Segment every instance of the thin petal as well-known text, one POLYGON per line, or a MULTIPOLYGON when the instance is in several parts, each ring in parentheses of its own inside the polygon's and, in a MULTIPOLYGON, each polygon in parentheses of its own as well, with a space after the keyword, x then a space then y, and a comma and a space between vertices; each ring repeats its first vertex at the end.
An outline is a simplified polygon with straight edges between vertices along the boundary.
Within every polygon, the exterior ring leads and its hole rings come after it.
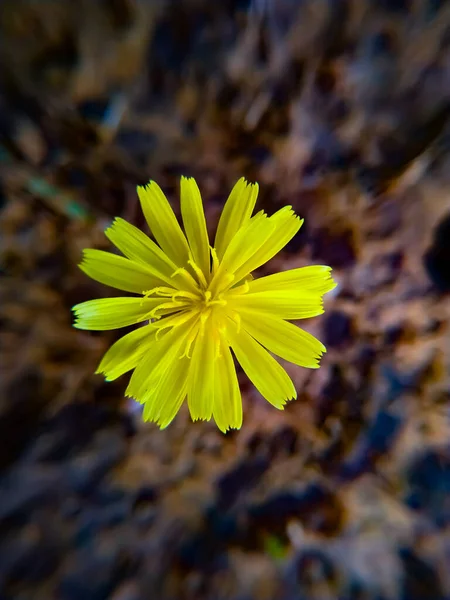
POLYGON ((242 400, 235 367, 228 343, 221 335, 220 346, 220 356, 215 359, 214 366, 214 388, 213 417, 219 429, 224 433, 229 429, 239 429, 242 425, 242 400))
POLYGON ((247 183, 245 179, 241 178, 234 186, 224 207, 218 224, 214 246, 221 261, 231 240, 238 230, 249 221, 256 203, 259 187, 257 183, 253 184, 247 183))
POLYGON ((143 212, 151 231, 161 248, 174 263, 178 266, 185 266, 188 259, 189 251, 188 244, 174 213, 167 199, 159 186, 154 181, 150 181, 146 186, 138 186, 137 189, 143 212))
POLYGON ((241 326, 253 337, 261 344, 271 352, 286 360, 298 365, 309 368, 319 368, 319 359, 326 350, 324 345, 312 335, 289 322, 270 316, 265 313, 260 313, 244 310, 239 313, 241 320, 241 326))
POLYGON ((136 367, 143 356, 154 342, 156 332, 151 324, 139 328, 121 338, 110 347, 103 357, 96 371, 97 374, 100 373, 104 374, 107 381, 112 381, 128 371, 136 367))
POLYGON ((316 293, 322 295, 330 291, 336 287, 336 283, 331 276, 331 268, 327 266, 315 265, 285 271, 262 277, 249 282, 249 292, 256 292, 287 291, 296 289, 302 292, 316 293))
POLYGON ((264 313, 283 319, 298 319, 309 318, 317 316, 324 313, 322 300, 320 295, 311 293, 305 293, 300 290, 282 291, 273 291, 240 294, 235 296, 232 294, 226 297, 230 308, 239 312, 242 309, 264 313))
POLYGON ((278 211, 268 219, 273 226, 270 234, 264 242, 253 253, 239 268, 235 273, 236 279, 240 279, 267 262, 281 250, 295 235, 303 224, 303 220, 298 217, 292 210, 290 206, 286 206, 278 211))
POLYGON ((186 357, 180 358, 173 355, 172 362, 167 364, 164 372, 154 386, 149 397, 145 401, 144 406, 143 417, 145 421, 149 421, 156 422, 162 429, 168 426, 177 414, 186 396, 187 384, 187 376, 189 368, 189 361, 186 357))
POLYGON ((233 281, 238 282, 242 277, 240 273, 242 265, 246 263, 264 244, 271 234, 274 227, 269 218, 263 214, 259 214, 250 220, 248 224, 240 229, 232 239, 227 248, 215 275, 211 283, 210 289, 214 292, 230 284, 230 280, 225 279, 228 277, 233 277, 233 281))
POLYGON ((127 326, 141 322, 150 318, 149 312, 164 302, 164 300, 159 298, 155 299, 151 298, 134 298, 106 298, 87 301, 74 306, 72 309, 74 311, 76 319, 74 326, 79 329, 90 330, 109 330, 127 326))
POLYGON ((289 400, 297 397, 296 391, 292 381, 283 367, 256 341, 245 330, 241 329, 238 333, 232 325, 227 328, 226 335, 236 356, 244 371, 264 398, 277 408, 282 409, 284 404, 289 400))
POLYGON ((210 257, 209 242, 205 218, 201 196, 198 186, 193 178, 181 177, 181 210, 184 227, 194 260, 205 275, 210 273, 210 257))
POLYGON ((168 365, 170 365, 182 355, 183 351, 183 345, 186 343, 186 339, 196 322, 195 317, 188 322, 174 328, 156 339, 136 368, 133 373, 128 386, 125 392, 126 396, 134 398, 140 402, 144 403, 151 397, 153 388, 165 371, 168 365))
POLYGON ((173 286, 173 280, 172 276, 178 267, 168 257, 155 242, 139 229, 121 218, 116 218, 111 226, 105 230, 105 234, 108 238, 127 258, 151 268, 155 276, 160 278, 161 284, 165 283, 173 286))
POLYGON ((155 327, 162 331, 165 329, 172 327, 176 328, 188 322, 192 321, 193 314, 198 314, 200 313, 195 313, 191 310, 181 310, 183 311, 178 311, 171 315, 155 323, 155 327))
POLYGON ((79 265, 80 269, 93 279, 107 285, 121 290, 140 294, 161 284, 160 280, 153 275, 148 268, 143 265, 111 253, 95 249, 85 249, 83 252, 83 257, 82 261, 79 265))
POLYGON ((199 333, 194 343, 188 379, 187 395, 189 408, 192 420, 208 420, 212 418, 214 395, 214 366, 216 346, 214 337, 207 330, 202 334, 199 333))

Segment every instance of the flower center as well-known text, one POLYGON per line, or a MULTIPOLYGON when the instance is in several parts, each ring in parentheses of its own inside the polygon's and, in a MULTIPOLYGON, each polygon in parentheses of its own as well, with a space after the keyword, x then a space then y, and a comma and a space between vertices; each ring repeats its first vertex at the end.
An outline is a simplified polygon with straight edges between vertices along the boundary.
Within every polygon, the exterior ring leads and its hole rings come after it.
POLYGON ((217 294, 219 295, 214 296, 210 290, 202 291, 202 297, 201 302, 204 309, 209 309, 215 305, 224 306, 228 303, 223 299, 222 294, 217 294))

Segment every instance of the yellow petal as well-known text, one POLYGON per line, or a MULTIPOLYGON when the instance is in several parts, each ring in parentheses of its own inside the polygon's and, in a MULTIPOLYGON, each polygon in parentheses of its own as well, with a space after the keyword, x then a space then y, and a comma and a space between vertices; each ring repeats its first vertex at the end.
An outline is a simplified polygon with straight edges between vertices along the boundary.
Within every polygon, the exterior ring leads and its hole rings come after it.
POLYGON ((242 328, 238 333, 232 324, 226 329, 226 335, 236 356, 244 371, 264 398, 277 408, 282 409, 284 404, 297 396, 295 388, 291 379, 283 367, 256 341, 242 328))
POLYGON ((300 292, 314 293, 322 295, 337 287, 331 276, 331 268, 327 266, 314 265, 285 271, 262 277, 249 282, 249 292, 261 292, 282 291, 297 290, 300 292))
POLYGON ((233 282, 238 282, 242 277, 240 274, 242 265, 244 264, 257 252, 270 236, 274 227, 269 218, 265 214, 260 214, 251 219, 248 224, 240 229, 232 239, 227 248, 220 264, 214 276, 210 286, 211 291, 214 293, 230 284, 225 277, 234 276, 233 282))
POLYGON ((179 267, 185 266, 189 256, 189 248, 185 237, 173 211, 167 199, 159 186, 154 181, 150 181, 146 186, 138 186, 137 189, 143 212, 151 231, 161 248, 174 263, 179 267))
POLYGON ((112 243, 128 258, 136 262, 152 268, 153 274, 161 279, 161 284, 165 283, 171 285, 175 285, 172 276, 177 267, 168 257, 155 242, 139 229, 121 218, 116 218, 113 223, 104 233, 112 243))
POLYGON ((214 397, 214 365, 216 346, 214 337, 208 330, 203 333, 199 333, 194 343, 189 373, 187 390, 188 404, 192 420, 208 420, 212 417, 214 397))
POLYGON ((103 251, 95 249, 85 249, 83 252, 83 259, 79 266, 82 271, 92 278, 104 284, 121 290, 140 294, 159 285, 161 281, 153 275, 148 268, 143 265, 119 256, 103 251))
POLYGON ((308 294, 298 290, 288 291, 276 291, 272 291, 234 295, 232 293, 226 298, 231 309, 238 311, 244 309, 261 313, 266 313, 282 319, 298 319, 309 318, 317 316, 324 312, 321 296, 312 293, 308 294))
POLYGON ((267 262, 281 250, 294 236, 303 224, 303 220, 298 217, 292 210, 290 206, 286 206, 270 217, 268 219, 272 226, 272 230, 270 234, 264 241, 239 268, 235 274, 237 280, 245 276, 249 273, 267 262))
POLYGON ((182 324, 163 334, 157 339, 156 339, 134 371, 131 378, 128 386, 125 392, 126 396, 134 398, 140 402, 144 403, 151 397, 153 388, 165 371, 167 366, 178 360, 183 353, 183 347, 189 334, 196 322, 194 317, 189 322, 182 324))
POLYGON ((136 367, 143 356, 154 342, 155 338, 155 330, 151 324, 139 328, 121 338, 110 347, 103 357, 96 371, 97 374, 100 373, 104 374, 107 381, 112 381, 128 371, 136 367))
POLYGON ((261 344, 271 352, 286 360, 298 365, 309 368, 319 368, 319 359, 326 350, 324 345, 312 335, 289 322, 265 314, 263 319, 260 314, 245 310, 241 310, 239 314, 241 319, 241 326, 253 337, 261 344))
POLYGON ((155 422, 163 429, 169 425, 178 412, 186 396, 187 384, 187 377, 189 366, 189 361, 186 357, 180 358, 173 355, 171 363, 167 362, 165 370, 155 384, 144 404, 143 417, 145 421, 150 421, 155 422))
POLYGON ((252 214, 257 198, 259 187, 257 183, 253 184, 247 183, 245 179, 241 178, 234 186, 227 201, 224 206, 218 225, 214 244, 217 254, 221 261, 231 240, 240 228, 248 223, 252 214))
POLYGON ((184 227, 194 260, 206 276, 210 270, 210 257, 209 242, 205 218, 201 196, 198 186, 193 178, 181 177, 181 210, 184 227))
POLYGON ((87 301, 74 306, 72 309, 74 311, 76 319, 74 326, 79 329, 90 330, 109 330, 127 326, 141 322, 150 318, 149 312, 164 302, 162 299, 136 298, 106 298, 87 301))
POLYGON ((214 360, 214 386, 213 417, 219 429, 224 433, 229 429, 239 429, 242 425, 242 400, 235 367, 228 343, 221 335, 220 346, 220 355, 214 360))
MULTIPOLYGON (((183 310, 185 311, 180 311, 166 317, 155 323, 155 327, 162 331, 165 329, 172 327, 177 328, 181 325, 192 321, 194 313, 192 310, 183 310)), ((196 314, 199 315, 198 311, 196 314)))

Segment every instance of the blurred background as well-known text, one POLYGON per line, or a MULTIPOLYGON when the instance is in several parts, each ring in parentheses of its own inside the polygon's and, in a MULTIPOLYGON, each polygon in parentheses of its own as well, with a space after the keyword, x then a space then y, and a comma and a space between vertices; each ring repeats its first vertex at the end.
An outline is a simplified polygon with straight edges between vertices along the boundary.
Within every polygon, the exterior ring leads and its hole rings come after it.
POLYGON ((273 600, 438 600, 450 597, 449 291, 450 287, 450 2, 439 0, 1 0, 0 11, 0 600, 273 600), (135 406, 124 399, 127 376, 108 384, 94 373, 102 354, 124 331, 92 333, 73 329, 70 308, 77 302, 116 294, 84 276, 77 267, 83 247, 111 248, 102 232, 118 215, 145 229, 134 187, 155 178, 179 213, 179 177, 194 175, 202 192, 211 233, 232 185, 241 175, 260 183, 259 208, 271 213, 288 203, 306 220, 299 234, 261 273, 311 264, 332 265, 339 287, 326 298, 326 314, 304 324, 329 347, 318 372, 289 366, 300 396, 280 413, 264 401, 243 376, 244 426, 223 436, 212 423, 191 423, 185 408, 166 431, 142 422, 135 406))

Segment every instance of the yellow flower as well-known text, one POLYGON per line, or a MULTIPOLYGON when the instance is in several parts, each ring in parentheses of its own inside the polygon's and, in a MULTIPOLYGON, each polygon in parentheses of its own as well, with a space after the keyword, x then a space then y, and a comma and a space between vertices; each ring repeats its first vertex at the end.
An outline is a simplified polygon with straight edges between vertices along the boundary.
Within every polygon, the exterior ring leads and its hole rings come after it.
POLYGON ((265 399, 280 410, 288 400, 296 398, 296 390, 289 376, 271 353, 303 367, 317 368, 325 348, 320 341, 288 321, 316 316, 323 312, 322 295, 335 287, 328 266, 312 266, 285 271, 253 280, 251 273, 278 253, 298 231, 303 222, 288 205, 269 217, 262 211, 251 217, 258 195, 258 184, 248 184, 242 177, 235 185, 224 207, 218 226, 213 248, 209 243, 200 192, 194 179, 181 177, 181 210, 185 236, 161 188, 153 180, 146 187, 138 187, 138 193, 145 217, 157 244, 141 231, 121 218, 117 218, 105 232, 110 241, 123 253, 124 257, 94 249, 86 249, 80 267, 87 275, 104 284, 133 293, 138 296, 91 300, 75 306, 76 326, 81 329, 106 330, 146 321, 150 322, 123 337, 107 351, 96 371, 111 381, 134 368, 126 394, 143 404, 143 418, 164 428, 172 421, 186 398, 193 421, 214 419, 221 431, 242 427, 242 401, 231 349, 249 378, 265 399))

